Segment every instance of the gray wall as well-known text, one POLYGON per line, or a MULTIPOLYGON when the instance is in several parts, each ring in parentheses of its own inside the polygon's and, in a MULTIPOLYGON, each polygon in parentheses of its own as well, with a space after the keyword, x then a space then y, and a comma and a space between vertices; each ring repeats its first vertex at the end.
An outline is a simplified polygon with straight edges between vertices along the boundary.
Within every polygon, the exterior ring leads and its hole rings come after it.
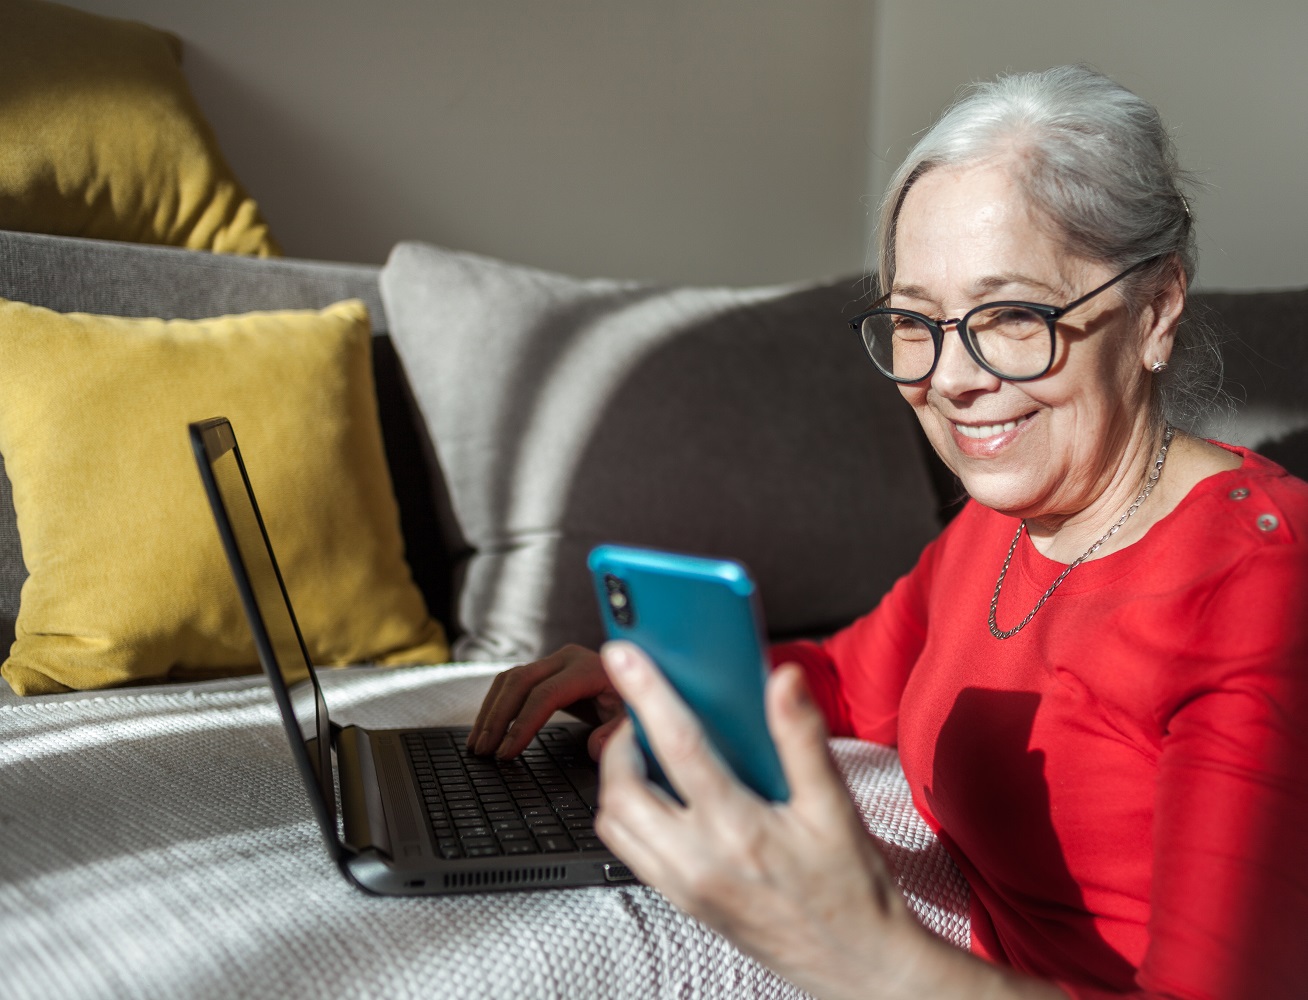
POLYGON ((1308 5, 1299 0, 1101 0, 1093 5, 1069 0, 266 0, 70 0, 74 6, 169 28, 185 40, 187 74, 230 160, 292 255, 377 262, 399 238, 419 238, 573 273, 732 284, 795 280, 856 270, 865 264, 872 208, 893 163, 962 83, 1009 68, 1041 68, 1061 61, 1089 60, 1157 103, 1177 132, 1184 160, 1208 181, 1196 207, 1202 234, 1201 286, 1278 287, 1308 284, 1308 222, 1300 174, 1307 159, 1308 5))
POLYGON ((185 68, 233 166, 257 199, 288 254, 380 262, 397 239, 414 237, 575 273, 731 283, 787 280, 849 270, 862 260, 870 63, 871 9, 861 0, 338 0, 71 0, 74 5, 171 29, 186 42, 185 68))
POLYGON ((873 97, 871 189, 880 193, 919 130, 939 112, 960 85, 1007 70, 1037 70, 1061 63, 1088 62, 1154 103, 1175 134, 1183 165, 1197 173, 1203 185, 1193 201, 1200 241, 1199 285, 1214 288, 1294 287, 1308 284, 1308 196, 1305 192, 1305 165, 1308 161, 1308 3, 1303 0, 1102 0, 1092 3, 1063 0, 987 0, 982 4, 941 0, 881 0, 877 25, 873 97))

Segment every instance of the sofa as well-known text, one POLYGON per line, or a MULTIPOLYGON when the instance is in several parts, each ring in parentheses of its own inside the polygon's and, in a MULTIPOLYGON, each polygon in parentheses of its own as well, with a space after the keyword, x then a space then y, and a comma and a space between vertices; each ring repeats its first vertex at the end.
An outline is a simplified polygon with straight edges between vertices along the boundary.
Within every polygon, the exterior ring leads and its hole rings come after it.
MULTIPOLYGON (((387 475, 371 477, 392 497, 408 573, 449 646, 448 661, 379 667, 371 658, 321 671, 334 719, 381 727, 469 721, 495 672, 570 641, 597 644, 601 631, 583 564, 589 546, 609 540, 741 558, 759 578, 768 630, 774 639, 822 635, 871 607, 959 505, 959 486, 926 445, 909 410, 871 368, 847 323, 872 292, 861 276, 754 289, 677 288, 559 275, 427 244, 400 243, 383 267, 254 257, 0 231, 0 298, 64 314, 193 319, 364 303, 371 326, 370 374, 387 475)), ((322 847, 268 688, 252 666, 216 677, 163 671, 106 686, 23 696, 0 684, 0 994, 15 997, 796 996, 799 992, 643 886, 396 899, 370 897, 345 882, 322 847)), ((1199 432, 1252 447, 1308 478, 1308 338, 1303 327, 1308 290, 1197 294, 1195 304, 1222 332, 1230 406, 1204 417, 1199 432)), ((893 748, 833 739, 831 750, 910 904, 929 928, 961 947, 968 946, 967 886, 912 806, 893 748)), ((25 642, 24 605, 38 591, 25 557, 37 516, 26 483, 34 458, 0 454, 0 652, 25 642)), ((316 445, 314 425, 264 451, 290 477, 316 445)), ((164 531, 176 511, 151 508, 149 483, 133 496, 164 531)), ((327 581, 329 615, 349 619, 356 602, 333 597, 327 581)), ((104 584, 109 607, 131 596, 111 574, 104 584)), ((115 423, 104 434, 131 443, 132 427, 115 423)))

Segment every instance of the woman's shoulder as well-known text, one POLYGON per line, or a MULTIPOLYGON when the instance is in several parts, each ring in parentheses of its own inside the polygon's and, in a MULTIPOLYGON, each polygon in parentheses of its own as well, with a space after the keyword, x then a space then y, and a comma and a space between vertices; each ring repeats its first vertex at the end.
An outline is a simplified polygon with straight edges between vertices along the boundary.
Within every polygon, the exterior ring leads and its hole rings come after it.
POLYGON ((1294 684, 1296 705, 1303 706, 1308 676, 1301 670, 1308 653, 1308 483, 1256 452, 1224 445, 1244 458, 1239 466, 1215 474, 1195 484, 1184 502, 1146 536, 1133 577, 1135 596, 1144 597, 1155 620, 1166 623, 1177 643, 1172 668, 1159 671, 1158 688, 1173 695, 1177 706, 1197 692, 1225 687, 1294 684))
POLYGON ((1308 484, 1266 457, 1244 448, 1222 445, 1243 458, 1238 467, 1227 469, 1201 480, 1164 520, 1153 527, 1138 555, 1163 585, 1170 581, 1188 593, 1192 601, 1214 599, 1237 608, 1257 604, 1253 592, 1267 596, 1281 589, 1308 592, 1308 484))
POLYGON ((1208 477, 1196 485, 1186 501, 1234 528, 1238 533, 1268 544, 1303 543, 1308 539, 1308 482, 1293 475, 1272 460, 1246 448, 1213 442, 1243 459, 1239 466, 1208 477))
MULTIPOLYGON (((1287 546, 1303 550, 1304 575, 1308 576, 1308 484, 1263 455, 1242 447, 1212 442, 1240 459, 1239 463, 1198 479, 1177 503, 1145 537, 1147 544, 1129 546, 1119 554, 1128 562, 1157 562, 1162 549, 1170 566, 1187 565, 1204 576, 1267 547, 1287 546)), ((933 562, 956 557, 970 564, 1006 552, 1020 521, 969 498, 927 551, 933 562)))
POLYGON ((1276 488, 1298 497, 1300 503, 1308 502, 1308 481, 1296 476, 1271 459, 1245 447, 1215 443, 1243 459, 1241 467, 1235 471, 1240 474, 1275 484, 1276 488))

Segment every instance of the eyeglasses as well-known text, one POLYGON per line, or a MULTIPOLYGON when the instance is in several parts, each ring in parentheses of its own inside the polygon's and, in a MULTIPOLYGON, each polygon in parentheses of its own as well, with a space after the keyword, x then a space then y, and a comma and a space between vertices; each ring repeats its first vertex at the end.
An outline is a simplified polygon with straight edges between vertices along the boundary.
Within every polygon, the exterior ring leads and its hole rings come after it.
MULTIPOLYGON (((1056 346, 1056 321, 1157 258, 1153 256, 1134 265, 1062 308, 1022 301, 1000 301, 981 304, 957 319, 935 320, 917 312, 891 308, 874 308, 849 321, 851 327, 860 333, 870 358, 882 374, 898 383, 918 383, 930 377, 939 363, 946 326, 954 326, 972 359, 984 370, 1006 381, 1031 381, 1045 375, 1053 365, 1056 346)), ((874 304, 879 306, 890 298, 889 292, 874 304)))

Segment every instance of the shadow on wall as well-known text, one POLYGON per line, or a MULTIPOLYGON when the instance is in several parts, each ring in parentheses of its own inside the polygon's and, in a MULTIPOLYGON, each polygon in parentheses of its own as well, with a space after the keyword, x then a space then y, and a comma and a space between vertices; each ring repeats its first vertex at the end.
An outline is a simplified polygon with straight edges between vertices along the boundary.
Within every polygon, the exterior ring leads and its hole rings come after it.
MULTIPOLYGON (((198 94, 221 95, 221 100, 208 101, 206 111, 218 132, 265 137, 270 141, 227 146, 223 151, 232 168, 259 206, 275 236, 284 231, 294 239, 282 241, 284 252, 290 257, 381 263, 391 246, 367 238, 378 231, 377 215, 394 211, 384 170, 385 156, 346 158, 341 151, 354 149, 306 128, 302 117, 270 101, 269 96, 229 70, 197 44, 187 43, 184 58, 185 71, 198 94), (298 197, 270 204, 260 199, 260 178, 294 177, 298 197), (240 125, 224 128, 227 118, 240 125)), ((446 238, 458 240, 457 232, 446 238)))

